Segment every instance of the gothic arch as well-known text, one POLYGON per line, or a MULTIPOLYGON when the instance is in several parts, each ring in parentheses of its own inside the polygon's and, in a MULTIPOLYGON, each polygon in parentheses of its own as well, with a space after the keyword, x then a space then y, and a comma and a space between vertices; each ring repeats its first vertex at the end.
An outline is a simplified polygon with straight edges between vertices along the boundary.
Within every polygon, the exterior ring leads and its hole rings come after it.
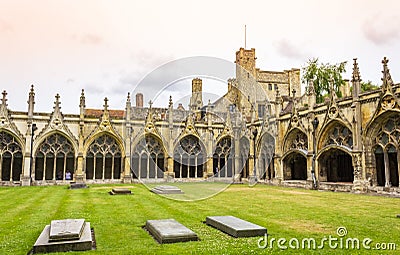
POLYGON ((394 186, 399 186, 400 180, 400 166, 399 168, 400 160, 400 123, 399 114, 394 114, 392 113, 382 117, 379 122, 380 125, 375 125, 372 132, 370 134, 368 142, 372 149, 373 160, 375 163, 374 171, 375 181, 378 186, 383 186, 387 187, 394 186))
POLYGON ((258 156, 256 160, 259 171, 260 178, 264 178, 269 180, 275 177, 275 173, 274 169, 273 158, 275 151, 275 140, 273 136, 269 133, 267 132, 262 135, 257 147, 257 154, 258 156))
POLYGON ((283 167, 283 174, 284 180, 306 180, 307 178, 307 161, 305 153, 303 151, 295 149, 293 149, 289 151, 282 157, 283 167))
POLYGON ((20 181, 20 177, 22 173, 23 169, 23 156, 21 143, 18 141, 19 139, 11 133, 4 130, 0 131, 0 181, 20 181))
POLYGON ((249 175, 249 164, 250 144, 249 139, 245 136, 244 136, 240 138, 239 143, 239 149, 240 147, 239 156, 239 171, 241 175, 241 177, 247 178, 249 175))
POLYGON ((86 165, 85 167, 86 179, 100 179, 102 180, 109 179, 113 180, 120 179, 124 168, 124 155, 123 148, 116 138, 109 133, 103 132, 94 139, 90 140, 93 141, 87 146, 87 150, 85 151, 86 165))
POLYGON ((200 140, 197 136, 193 135, 187 135, 183 137, 179 141, 175 146, 174 151, 174 168, 175 178, 196 178, 203 177, 203 173, 205 165, 207 159, 207 155, 204 144, 200 140))
POLYGON ((326 126, 324 126, 317 137, 317 145, 318 151, 322 151, 325 147, 334 146, 345 147, 349 150, 351 150, 353 146, 353 138, 351 128, 343 122, 338 120, 334 120, 329 122, 326 126))
POLYGON ((66 175, 68 180, 72 180, 75 169, 75 164, 76 152, 73 144, 70 139, 63 134, 59 132, 52 132, 47 135, 41 139, 37 142, 37 147, 34 154, 35 155, 33 164, 34 166, 34 174, 35 180, 39 181, 52 180, 66 180, 66 175))
POLYGON ((50 136, 57 134, 62 136, 66 138, 69 142, 73 148, 75 154, 74 155, 76 158, 78 154, 78 145, 74 138, 72 137, 70 137, 67 133, 60 130, 52 130, 54 131, 47 132, 43 134, 42 133, 38 134, 36 138, 34 138, 33 151, 35 152, 42 143, 50 136))
POLYGON ((353 162, 350 150, 343 146, 331 145, 318 152, 317 159, 318 163, 319 180, 325 182, 323 181, 332 182, 354 182, 354 173, 353 162))
POLYGON ((305 132, 298 128, 294 128, 291 130, 285 135, 282 150, 283 152, 287 152, 293 149, 301 150, 303 154, 307 152, 308 148, 308 138, 305 132))
POLYGON ((97 139, 102 136, 106 135, 113 138, 117 144, 121 151, 121 154, 124 155, 126 154, 124 145, 123 140, 120 136, 118 136, 112 132, 106 131, 101 131, 103 132, 99 132, 87 138, 84 144, 84 157, 85 157, 90 145, 97 139))
POLYGON ((233 140, 231 136, 224 136, 220 138, 216 144, 215 149, 213 155, 213 171, 215 176, 218 177, 233 177, 233 171, 232 173, 233 167, 233 157, 232 152, 233 144, 233 140))
POLYGON ((134 150, 132 152, 131 167, 132 167, 131 171, 133 172, 135 178, 143 179, 144 178, 163 178, 167 163, 166 159, 167 154, 162 142, 158 137, 153 134, 143 135, 138 143, 134 146, 134 150))

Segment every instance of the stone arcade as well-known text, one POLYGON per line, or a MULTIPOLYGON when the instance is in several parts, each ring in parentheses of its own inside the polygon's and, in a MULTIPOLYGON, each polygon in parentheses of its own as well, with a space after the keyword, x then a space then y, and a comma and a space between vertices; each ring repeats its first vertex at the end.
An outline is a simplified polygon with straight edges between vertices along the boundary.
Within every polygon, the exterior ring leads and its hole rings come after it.
POLYGON ((383 61, 383 74, 381 88, 373 91, 362 92, 360 72, 355 58, 351 80, 342 89, 343 98, 337 98, 333 92, 326 102, 317 104, 312 82, 307 85, 305 93, 301 93, 299 68, 282 71, 263 71, 256 67, 255 49, 248 50, 241 48, 236 54, 236 78, 228 80, 228 92, 214 103, 202 104, 202 80, 197 78, 192 80, 192 97, 189 109, 175 108, 171 97, 165 108, 143 107, 143 94, 136 94, 136 106, 131 106, 131 97, 128 93, 125 109, 111 111, 106 97, 103 109, 86 109, 86 99, 83 89, 80 97, 79 114, 62 114, 60 96, 56 94, 53 113, 35 112, 34 107, 36 98, 33 85, 29 93, 27 112, 14 111, 7 107, 7 94, 4 90, 0 106, 0 175, 1 185, 51 185, 63 183, 125 183, 134 181, 159 182, 167 180, 196 181, 213 177, 213 181, 246 181, 252 178, 262 182, 278 185, 335 190, 362 192, 384 192, 399 193, 400 104, 399 100, 400 86, 392 81, 386 57, 383 61), (252 80, 256 82, 263 93, 251 91, 252 80))

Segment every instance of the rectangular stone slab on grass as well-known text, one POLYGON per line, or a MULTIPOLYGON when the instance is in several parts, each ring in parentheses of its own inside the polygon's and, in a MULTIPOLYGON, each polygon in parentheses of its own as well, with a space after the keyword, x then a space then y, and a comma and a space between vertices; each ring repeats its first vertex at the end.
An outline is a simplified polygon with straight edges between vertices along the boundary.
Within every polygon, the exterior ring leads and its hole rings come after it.
POLYGON ((88 186, 84 183, 71 183, 69 188, 72 189, 78 189, 87 188, 88 186))
POLYGON ((66 219, 64 220, 52 220, 50 226, 49 241, 53 241, 70 240, 80 239, 82 233, 85 225, 85 220, 83 219, 66 219))
POLYGON ((178 187, 166 185, 161 185, 163 186, 156 186, 155 188, 151 189, 152 192, 158 194, 183 194, 184 192, 180 189, 178 187))
POLYGON ((183 242, 192 241, 197 241, 198 237, 196 233, 191 230, 180 223, 173 219, 164 219, 162 220, 147 220, 145 227, 149 232, 158 242, 162 244, 167 243, 183 242))
POLYGON ((258 225, 249 222, 233 216, 208 216, 206 219, 206 224, 214 227, 232 236, 237 237, 246 237, 263 236, 267 233, 267 229, 258 225))
POLYGON ((109 193, 112 195, 128 195, 132 194, 131 190, 124 188, 113 188, 109 193))
POLYGON ((31 252, 35 253, 65 252, 72 251, 83 251, 92 249, 93 245, 92 235, 89 221, 84 224, 83 230, 79 239, 72 240, 68 240, 50 241, 50 231, 51 225, 46 225, 42 232, 36 241, 31 252))

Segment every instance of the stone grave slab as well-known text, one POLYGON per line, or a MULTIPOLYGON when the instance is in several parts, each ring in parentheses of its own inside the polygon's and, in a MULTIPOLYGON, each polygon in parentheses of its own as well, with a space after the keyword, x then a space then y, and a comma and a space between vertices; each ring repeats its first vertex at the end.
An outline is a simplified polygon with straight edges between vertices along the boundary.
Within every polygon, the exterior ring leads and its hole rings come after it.
POLYGON ((84 183, 71 183, 69 187, 71 189, 76 189, 87 188, 88 186, 84 183))
POLYGON ((175 186, 163 185, 159 186, 154 187, 156 188, 151 189, 152 192, 158 194, 183 194, 184 192, 182 190, 175 186))
POLYGON ((132 194, 131 190, 130 190, 126 188, 114 188, 108 193, 111 195, 128 195, 132 194))
POLYGON ((216 228, 232 236, 237 237, 246 237, 263 236, 267 233, 267 229, 258 225, 252 223, 233 216, 207 216, 206 219, 206 224, 216 228))
POLYGON ((80 251, 91 250, 93 246, 94 242, 89 222, 87 222, 83 219, 68 219, 64 220, 56 220, 52 221, 50 225, 46 225, 42 232, 36 241, 33 247, 32 252, 33 254, 40 253, 61 252, 74 251, 80 251))
POLYGON ((145 227, 154 238, 161 244, 168 243, 184 242, 191 241, 197 241, 198 237, 196 233, 191 230, 180 223, 173 219, 165 219, 161 220, 147 220, 145 227))
POLYGON ((49 240, 52 241, 73 240, 79 239, 84 229, 85 224, 85 220, 83 219, 68 219, 64 220, 55 220, 51 221, 50 227, 49 240))

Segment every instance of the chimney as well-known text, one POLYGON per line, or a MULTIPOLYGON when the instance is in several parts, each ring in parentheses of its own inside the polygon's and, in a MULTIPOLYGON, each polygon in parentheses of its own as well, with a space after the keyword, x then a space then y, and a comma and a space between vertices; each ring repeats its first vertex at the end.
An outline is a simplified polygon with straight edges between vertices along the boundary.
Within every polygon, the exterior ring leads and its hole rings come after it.
POLYGON ((137 93, 136 96, 136 107, 139 108, 143 108, 143 94, 141 93, 137 93))

